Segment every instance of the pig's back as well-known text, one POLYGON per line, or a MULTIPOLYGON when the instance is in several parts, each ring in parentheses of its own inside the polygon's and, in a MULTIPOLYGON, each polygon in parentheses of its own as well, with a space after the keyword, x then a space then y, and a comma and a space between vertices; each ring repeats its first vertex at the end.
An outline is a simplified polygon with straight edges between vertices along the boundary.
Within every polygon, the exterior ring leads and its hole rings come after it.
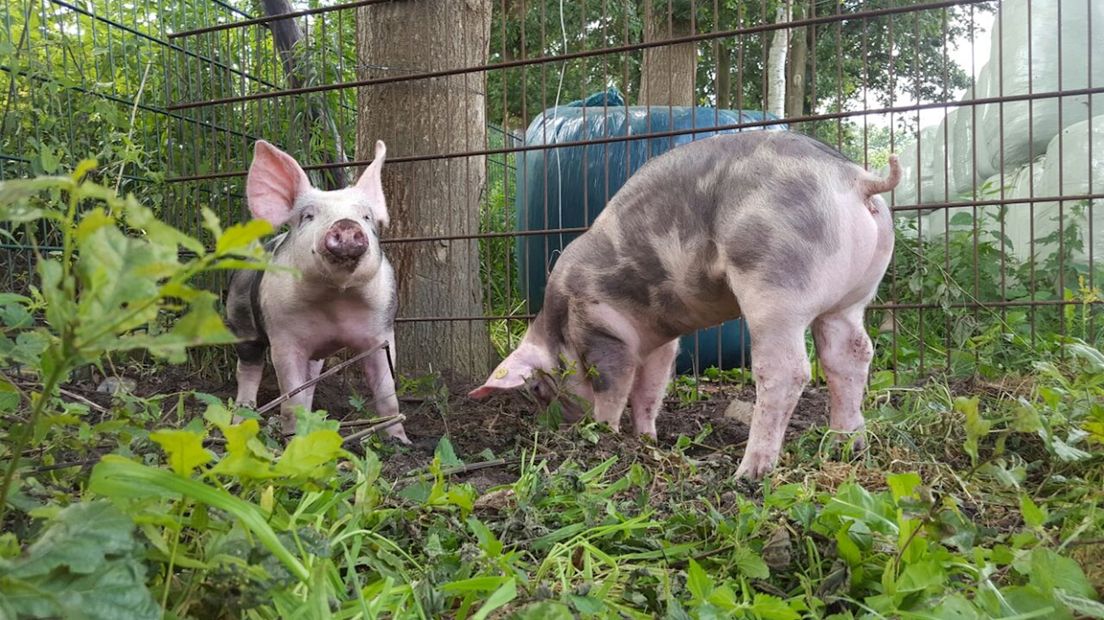
POLYGON ((739 315, 739 305, 728 284, 725 273, 730 265, 791 287, 807 284, 807 264, 816 254, 831 250, 840 225, 826 196, 838 193, 863 170, 833 149, 811 138, 787 132, 755 131, 720 136, 687 144, 652 160, 634 174, 600 214, 589 231, 566 248, 549 283, 550 291, 617 302, 638 315, 651 315, 667 335, 674 336, 739 315))

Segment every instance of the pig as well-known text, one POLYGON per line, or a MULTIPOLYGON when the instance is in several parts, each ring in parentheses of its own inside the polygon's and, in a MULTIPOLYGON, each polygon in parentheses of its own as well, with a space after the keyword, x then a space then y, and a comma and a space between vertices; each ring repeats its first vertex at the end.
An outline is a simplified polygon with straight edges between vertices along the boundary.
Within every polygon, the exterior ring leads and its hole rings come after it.
MULTIPOLYGON (((263 372, 265 352, 269 347, 282 395, 320 374, 324 359, 345 348, 357 354, 387 341, 390 353, 382 348, 363 360, 362 368, 380 416, 398 415, 399 409, 392 370, 395 366, 394 320, 397 303, 394 271, 382 251, 378 233, 390 223, 380 175, 386 156, 386 144, 377 141, 373 160, 353 186, 334 191, 316 189, 295 159, 266 141, 257 140, 246 182, 246 197, 251 214, 278 227, 288 223, 289 229, 268 243, 276 271, 235 271, 228 289, 226 307, 227 325, 237 337, 237 405, 254 407, 263 372)), ((312 407, 313 385, 282 403, 280 415, 284 433, 295 432, 294 406, 312 407)), ((397 442, 410 443, 401 424, 389 427, 385 432, 397 442)))
POLYGON ((655 420, 672 376, 679 336, 742 316, 751 334, 751 363, 757 391, 748 444, 737 472, 739 476, 758 480, 776 466, 788 420, 811 374, 804 336, 810 325, 830 390, 830 428, 843 434, 860 433, 865 425, 861 410, 873 347, 863 325, 864 309, 872 299, 890 261, 895 239, 890 210, 879 195, 897 186, 901 172, 896 156, 891 156, 888 176, 880 178, 816 139, 785 131, 759 131, 720 135, 683 145, 649 161, 615 194, 587 232, 566 246, 549 277, 543 305, 518 346, 469 397, 483 399, 498 391, 527 387, 545 403, 561 388, 592 409, 594 419, 618 431, 623 410, 629 403, 636 433, 656 438, 655 420), (567 374, 561 387, 552 376, 567 374))

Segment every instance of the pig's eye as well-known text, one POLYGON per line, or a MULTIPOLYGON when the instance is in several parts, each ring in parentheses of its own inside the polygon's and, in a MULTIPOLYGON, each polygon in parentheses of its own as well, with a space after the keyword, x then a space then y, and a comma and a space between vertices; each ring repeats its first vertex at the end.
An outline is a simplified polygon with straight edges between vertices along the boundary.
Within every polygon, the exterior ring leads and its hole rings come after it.
POLYGON ((310 221, 314 219, 314 218, 313 214, 308 213, 304 213, 301 218, 301 223, 306 221, 310 221))

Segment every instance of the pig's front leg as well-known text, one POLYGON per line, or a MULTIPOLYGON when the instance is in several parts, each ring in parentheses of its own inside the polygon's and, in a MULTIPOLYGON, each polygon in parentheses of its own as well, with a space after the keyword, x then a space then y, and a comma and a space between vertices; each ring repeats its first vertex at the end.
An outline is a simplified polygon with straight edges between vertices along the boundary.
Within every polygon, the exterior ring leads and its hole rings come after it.
MULTIPOLYGON (((362 361, 367 385, 373 394, 374 409, 380 417, 399 415, 399 407, 394 378, 391 371, 392 367, 397 368, 394 339, 393 332, 383 335, 390 344, 388 348, 382 348, 362 361), (390 366, 387 357, 389 351, 391 355, 391 361, 390 366)), ((401 423, 389 427, 383 430, 387 435, 403 444, 411 444, 401 423)))
POLYGON ((589 381, 594 397, 594 420, 608 424, 615 433, 620 430, 620 420, 634 383, 637 361, 632 355, 627 344, 617 337, 603 330, 591 328, 587 330, 582 340, 586 343, 583 349, 583 358, 585 366, 582 370, 589 381))
POLYGON ((657 439, 655 422, 672 374, 672 366, 678 351, 678 340, 677 339, 652 351, 638 369, 630 397, 635 433, 657 439))
MULTIPOLYGON (((822 316, 812 324, 817 354, 825 373, 830 393, 830 429, 842 433, 860 433, 865 425, 861 410, 869 368, 873 355, 873 346, 862 324, 863 306, 857 306, 840 313, 822 316)), ((855 446, 861 448, 865 443, 861 436, 856 439, 855 446)))
MULTIPOLYGON (((300 386, 309 379, 312 365, 309 355, 292 342, 287 343, 273 341, 272 346, 272 357, 282 395, 300 386)), ((296 394, 281 404, 280 413, 282 431, 286 434, 295 433, 296 421, 293 409, 297 404, 309 409, 311 404, 310 388, 296 394)))
POLYGON ((748 442, 736 476, 759 479, 771 470, 777 462, 788 423, 797 402, 812 373, 805 349, 804 326, 775 324, 767 322, 758 330, 752 329, 752 364, 756 387, 756 399, 748 442))

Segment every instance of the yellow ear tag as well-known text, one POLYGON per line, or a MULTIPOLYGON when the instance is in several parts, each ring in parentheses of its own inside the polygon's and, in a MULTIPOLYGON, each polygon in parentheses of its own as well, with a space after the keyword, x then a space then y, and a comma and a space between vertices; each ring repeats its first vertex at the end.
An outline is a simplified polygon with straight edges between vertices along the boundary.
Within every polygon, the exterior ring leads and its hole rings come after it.
POLYGON ((500 368, 494 372, 494 379, 500 379, 505 378, 508 374, 508 369, 504 368, 500 368))

